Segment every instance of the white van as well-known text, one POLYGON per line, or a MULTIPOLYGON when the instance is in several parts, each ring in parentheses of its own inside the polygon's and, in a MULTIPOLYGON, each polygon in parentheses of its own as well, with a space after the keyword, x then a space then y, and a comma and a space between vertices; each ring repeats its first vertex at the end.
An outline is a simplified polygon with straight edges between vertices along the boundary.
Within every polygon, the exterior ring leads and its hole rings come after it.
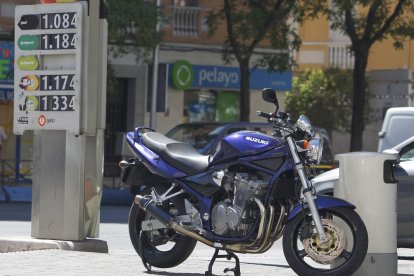
POLYGON ((386 113, 379 136, 378 152, 381 152, 386 149, 390 149, 408 138, 414 135, 414 107, 396 107, 394 108, 389 108, 386 113))

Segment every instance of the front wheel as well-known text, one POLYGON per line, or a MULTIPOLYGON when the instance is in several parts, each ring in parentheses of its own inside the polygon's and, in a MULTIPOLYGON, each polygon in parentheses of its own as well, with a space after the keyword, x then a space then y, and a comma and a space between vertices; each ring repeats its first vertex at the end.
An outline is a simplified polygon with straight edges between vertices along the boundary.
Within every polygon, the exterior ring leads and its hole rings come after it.
POLYGON ((286 259, 292 269, 299 275, 350 275, 358 269, 362 263, 366 255, 368 247, 368 236, 366 228, 363 222, 357 213, 353 210, 349 208, 339 207, 320 209, 319 211, 326 234, 329 240, 324 244, 321 243, 310 215, 299 214, 286 225, 283 237, 283 248, 286 259))

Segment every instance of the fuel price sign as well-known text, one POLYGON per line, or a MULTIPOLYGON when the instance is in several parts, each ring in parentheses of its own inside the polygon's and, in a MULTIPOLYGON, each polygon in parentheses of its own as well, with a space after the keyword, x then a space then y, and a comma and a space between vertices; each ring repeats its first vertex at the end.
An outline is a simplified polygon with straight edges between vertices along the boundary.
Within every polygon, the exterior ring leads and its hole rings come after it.
POLYGON ((84 3, 75 3, 26 5, 17 6, 15 14, 15 57, 16 63, 15 67, 14 124, 14 134, 21 134, 26 130, 66 130, 73 134, 80 134, 80 115, 82 51, 82 23, 86 15, 84 3))

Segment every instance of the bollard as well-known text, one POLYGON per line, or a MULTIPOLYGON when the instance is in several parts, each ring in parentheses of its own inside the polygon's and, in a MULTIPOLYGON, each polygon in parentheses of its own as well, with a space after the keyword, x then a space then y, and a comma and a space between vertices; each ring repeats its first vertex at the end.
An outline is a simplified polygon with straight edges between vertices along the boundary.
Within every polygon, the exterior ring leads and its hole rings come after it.
POLYGON ((393 173, 392 166, 399 158, 398 153, 387 154, 383 153, 367 152, 354 152, 352 153, 339 154, 334 157, 339 161, 339 179, 334 188, 334 196, 342 198, 352 203, 356 206, 356 210, 361 217, 365 224, 368 232, 369 244, 367 255, 362 265, 353 275, 373 275, 380 276, 397 275, 397 225, 396 200, 397 188, 393 173))

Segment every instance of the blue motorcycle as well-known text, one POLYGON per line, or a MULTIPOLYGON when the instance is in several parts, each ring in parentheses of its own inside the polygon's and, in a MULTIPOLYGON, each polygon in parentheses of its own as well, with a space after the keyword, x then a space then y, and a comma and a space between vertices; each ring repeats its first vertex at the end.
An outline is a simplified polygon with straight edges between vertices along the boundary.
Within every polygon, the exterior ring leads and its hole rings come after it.
POLYGON ((147 269, 152 266, 162 268, 177 266, 188 258, 198 241, 216 249, 206 274, 211 276, 213 263, 218 258, 235 258, 236 268, 227 269, 240 276, 239 260, 234 253, 262 253, 270 249, 274 242, 283 236, 283 250, 288 263, 298 275, 351 275, 362 264, 368 249, 368 237, 365 225, 350 203, 334 197, 316 195, 311 183, 312 171, 311 167, 320 161, 323 146, 320 138, 315 136, 310 121, 302 114, 295 124, 291 123, 288 113, 280 112, 275 90, 265 88, 261 94, 264 101, 273 103, 276 107, 275 113, 257 112, 258 116, 265 117, 275 130, 272 136, 258 132, 241 131, 230 134, 223 139, 213 154, 208 156, 200 154, 192 145, 170 139, 151 129, 139 127, 127 134, 127 141, 136 158, 120 163, 121 167, 138 170, 140 177, 141 192, 136 196, 129 215, 129 230, 132 243, 147 269), (219 255, 220 250, 225 251, 227 255, 219 255))

